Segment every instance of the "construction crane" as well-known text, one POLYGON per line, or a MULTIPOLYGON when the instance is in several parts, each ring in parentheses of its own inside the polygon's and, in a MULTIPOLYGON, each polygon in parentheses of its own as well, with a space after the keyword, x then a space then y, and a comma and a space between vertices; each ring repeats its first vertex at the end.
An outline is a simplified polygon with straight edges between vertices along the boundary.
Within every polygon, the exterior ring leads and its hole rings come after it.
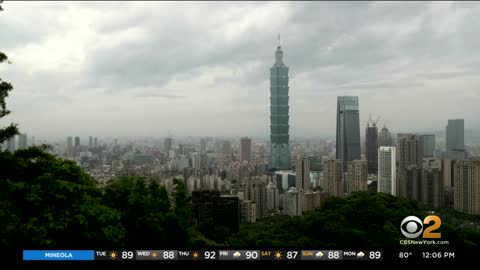
POLYGON ((378 125, 377 124, 379 121, 381 117, 380 115, 375 119, 377 120, 373 121, 373 125, 374 127, 378 125))
POLYGON ((367 124, 367 129, 370 125, 370 123, 374 122, 372 120, 372 116, 373 115, 369 114, 369 117, 366 124, 367 124))
POLYGON ((375 120, 372 119, 372 115, 370 114, 368 119, 367 122, 367 127, 371 127, 370 126, 371 123, 372 127, 376 127, 381 117, 382 116, 378 116, 375 120))

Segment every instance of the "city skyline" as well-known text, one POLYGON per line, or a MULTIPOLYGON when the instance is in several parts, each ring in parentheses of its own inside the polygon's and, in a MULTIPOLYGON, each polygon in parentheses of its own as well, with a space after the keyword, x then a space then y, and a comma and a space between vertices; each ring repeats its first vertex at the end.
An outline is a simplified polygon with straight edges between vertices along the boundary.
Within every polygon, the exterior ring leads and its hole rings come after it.
POLYGON ((307 136, 335 136, 336 96, 359 96, 360 128, 364 128, 369 114, 380 115, 379 129, 385 124, 393 133, 438 130, 444 129, 447 119, 465 119, 465 129, 480 130, 480 125, 474 116, 479 114, 480 80, 475 77, 480 61, 474 52, 479 41, 471 32, 479 22, 475 19, 480 12, 480 4, 473 2, 436 2, 404 3, 370 2, 358 3, 348 2, 178 3, 146 2, 26 3, 6 2, 0 20, 0 34, 6 38, 2 48, 13 64, 0 66, 1 77, 14 85, 7 102, 12 113, 4 120, 19 123, 21 132, 38 136, 60 135, 83 136, 145 135, 164 136, 212 135, 229 136, 236 134, 252 137, 269 137, 269 82, 268 70, 279 32, 282 47, 286 52, 285 59, 292 71, 290 75, 290 134, 292 138, 307 136), (26 18, 37 27, 30 29, 19 18, 26 18))

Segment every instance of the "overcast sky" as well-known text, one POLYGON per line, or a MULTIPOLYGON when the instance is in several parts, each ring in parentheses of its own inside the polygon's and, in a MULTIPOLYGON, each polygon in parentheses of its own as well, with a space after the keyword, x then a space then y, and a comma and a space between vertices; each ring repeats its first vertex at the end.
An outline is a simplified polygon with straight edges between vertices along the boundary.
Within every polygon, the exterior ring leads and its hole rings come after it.
POLYGON ((465 118, 465 129, 480 129, 480 2, 188 2, 5 2, 0 15, 0 48, 12 61, 12 65, 0 64, 0 77, 15 86, 6 102, 13 113, 0 121, 2 126, 11 121, 19 123, 21 130, 32 135, 93 135, 99 136, 118 135, 165 136, 169 131, 172 135, 269 136, 269 69, 273 64, 277 38, 280 33, 285 65, 290 66, 290 133, 293 137, 335 135, 336 96, 355 95, 359 97, 362 135, 368 117, 381 115, 379 125, 386 124, 394 132, 423 131, 444 129, 448 118, 465 118))

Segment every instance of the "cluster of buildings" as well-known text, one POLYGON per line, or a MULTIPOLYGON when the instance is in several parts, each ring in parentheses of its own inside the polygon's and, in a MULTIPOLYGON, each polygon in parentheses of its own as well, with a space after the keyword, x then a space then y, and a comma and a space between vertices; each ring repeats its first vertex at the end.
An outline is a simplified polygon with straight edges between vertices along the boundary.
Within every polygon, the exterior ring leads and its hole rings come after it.
POLYGON ((27 134, 20 134, 12 137, 4 142, 3 145, 0 145, 0 149, 4 149, 8 151, 13 152, 17 150, 25 149, 30 146, 35 144, 35 137, 31 137, 31 142, 29 145, 27 134))
MULTIPOLYGON (((53 151, 64 158, 74 160, 102 184, 121 176, 136 176, 158 180, 170 193, 173 189, 172 178, 177 177, 183 179, 192 197, 193 216, 196 222, 210 221, 234 229, 241 223, 251 223, 268 216, 280 214, 299 216, 320 206, 327 196, 347 196, 353 192, 373 190, 415 200, 427 207, 433 209, 452 207, 461 212, 480 215, 480 159, 469 156, 464 143, 464 119, 451 119, 447 122, 445 151, 436 150, 435 134, 400 133, 393 137, 385 125, 379 133, 376 121, 369 120, 366 127, 364 145, 360 138, 359 101, 357 96, 341 96, 337 97, 336 140, 317 144, 307 141, 305 145, 292 143, 289 134, 289 69, 283 62, 283 51, 278 45, 275 55, 275 63, 270 69, 270 141, 254 140, 248 137, 231 139, 213 138, 188 139, 176 142, 173 138, 155 139, 148 141, 119 143, 117 139, 105 141, 89 136, 88 145, 82 145, 79 137, 67 137, 66 143, 56 144, 53 151)), ((26 135, 19 135, 19 149, 26 147, 26 135)), ((15 150, 15 139, 6 142, 6 149, 15 150)))

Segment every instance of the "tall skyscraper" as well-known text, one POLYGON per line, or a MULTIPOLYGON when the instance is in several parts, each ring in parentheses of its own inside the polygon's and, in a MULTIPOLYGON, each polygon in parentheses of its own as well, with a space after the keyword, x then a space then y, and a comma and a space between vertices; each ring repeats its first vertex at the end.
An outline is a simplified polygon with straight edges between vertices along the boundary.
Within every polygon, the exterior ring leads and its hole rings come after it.
POLYGON ((11 152, 14 152, 16 149, 15 140, 16 142, 15 137, 17 136, 12 136, 11 138, 7 140, 7 150, 11 152))
POLYGON ((74 152, 74 156, 79 156, 80 150, 80 139, 77 135, 75 138, 74 152))
POLYGON ((168 153, 171 149, 172 150, 173 143, 173 139, 171 138, 165 138, 164 141, 164 151, 168 153))
POLYGON ((397 185, 396 172, 396 148, 389 146, 381 146, 378 151, 378 172, 377 191, 380 192, 391 194, 395 196, 397 195, 397 190, 396 183, 397 185))
POLYGON ((231 142, 228 140, 224 140, 223 143, 222 147, 222 151, 223 155, 230 155, 232 150, 231 149, 231 142))
POLYGON ((413 134, 405 133, 403 134, 398 134, 398 145, 397 149, 398 163, 398 183, 397 188, 400 188, 398 193, 400 197, 421 201, 421 183, 422 177, 423 155, 423 149, 422 142, 419 135, 413 134))
POLYGON ((266 186, 266 205, 267 211, 272 212, 276 211, 279 207, 279 194, 278 190, 275 185, 271 182, 266 186))
POLYGON ((360 145, 359 107, 358 96, 341 96, 337 98, 337 119, 336 142, 336 158, 342 161, 342 171, 345 172, 347 168, 347 162, 350 161, 361 158, 360 145))
POLYGON ((470 214, 479 215, 480 213, 480 160, 460 160, 455 162, 454 167, 454 207, 457 211, 470 214))
POLYGON ((300 158, 296 160, 295 171, 296 169, 296 188, 298 191, 302 190, 306 192, 311 189, 310 188, 310 160, 307 158, 300 158))
POLYGON ((384 146, 393 146, 393 142, 392 137, 388 129, 385 124, 385 126, 384 126, 379 134, 378 142, 379 146, 379 147, 384 146))
POLYGON ((297 188, 291 187, 289 190, 284 193, 284 214, 291 216, 300 216, 302 215, 303 207, 303 195, 302 197, 303 192, 300 192, 295 189, 297 188))
POLYGON ((378 168, 378 133, 378 129, 375 123, 373 122, 371 127, 368 122, 367 124, 366 131, 366 145, 365 150, 366 154, 366 158, 368 162, 368 174, 377 174, 378 168))
POLYGON ((244 137, 240 139, 240 161, 246 161, 250 162, 251 160, 252 144, 251 139, 247 137, 244 137))
POLYGON ((91 136, 89 136, 89 149, 90 151, 93 147, 93 137, 91 136))
POLYGON ((98 141, 97 137, 94 137, 94 148, 96 149, 98 146, 98 141))
POLYGON ((267 190, 266 186, 265 179, 258 177, 254 177, 245 183, 244 192, 245 200, 251 200, 255 202, 256 212, 255 210, 257 219, 267 216, 267 190))
POLYGON ((465 158, 464 131, 464 119, 449 119, 446 128, 446 155, 448 159, 456 160, 460 159, 460 160, 465 158))
POLYGON ((336 196, 342 196, 344 192, 343 191, 342 174, 341 161, 337 159, 328 159, 323 161, 323 183, 321 183, 323 190, 331 195, 336 196))
POLYGON ((73 140, 74 139, 70 136, 67 137, 66 146, 66 153, 65 153, 67 157, 73 157, 74 155, 73 140))
POLYGON ((289 69, 283 62, 283 51, 281 50, 281 46, 278 46, 275 54, 276 58, 276 62, 270 69, 270 117, 271 123, 270 128, 271 132, 270 141, 269 168, 278 170, 285 169, 291 169, 290 151, 289 144, 289 85, 288 87, 289 77, 288 75, 289 69))
POLYGON ((201 138, 203 139, 200 139, 200 152, 201 154, 205 154, 207 151, 207 140, 205 138, 201 138))
POLYGON ((26 149, 27 147, 27 135, 25 134, 19 134, 19 138, 18 149, 26 149))
POLYGON ((443 207, 444 195, 443 170, 442 172, 442 160, 435 158, 423 158, 423 165, 421 198, 422 204, 431 208, 432 209, 439 209, 443 207))
POLYGON ((434 157, 435 151, 435 135, 433 134, 424 134, 426 135, 421 135, 421 138, 423 146, 423 156, 427 158, 431 158, 434 157))
POLYGON ((198 153, 195 153, 192 158, 192 162, 193 166, 194 169, 198 170, 202 169, 202 155, 198 153))
POLYGON ((248 200, 242 200, 241 203, 241 223, 255 223, 257 218, 256 213, 256 205, 254 201, 248 200))
POLYGON ((442 159, 443 180, 444 186, 444 206, 446 207, 453 208, 454 206, 454 182, 455 184, 454 178, 455 180, 454 175, 455 167, 454 165, 456 161, 454 160, 446 159, 442 159))
POLYGON ((367 181, 368 177, 368 164, 366 160, 355 160, 347 162, 347 193, 350 194, 353 192, 362 191, 368 191, 368 185, 367 181))

